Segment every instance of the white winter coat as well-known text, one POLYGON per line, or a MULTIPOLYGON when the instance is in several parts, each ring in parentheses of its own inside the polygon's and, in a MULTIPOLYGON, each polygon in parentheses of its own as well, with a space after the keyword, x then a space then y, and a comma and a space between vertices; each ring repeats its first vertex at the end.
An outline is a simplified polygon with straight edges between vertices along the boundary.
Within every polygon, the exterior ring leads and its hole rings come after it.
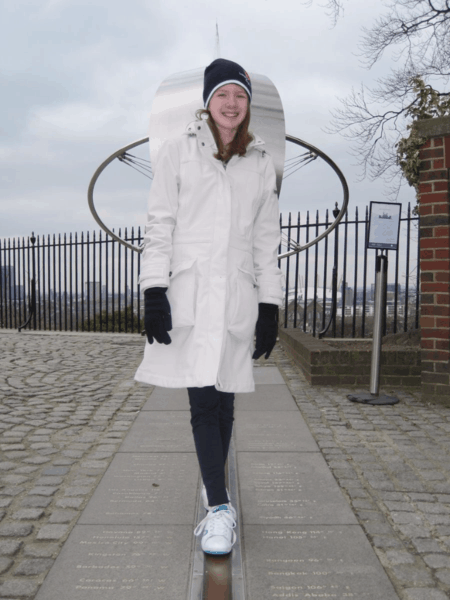
POLYGON ((252 353, 255 327, 260 302, 282 305, 283 274, 277 265, 277 254, 280 241, 279 214, 275 171, 272 159, 264 149, 264 142, 256 134, 244 157, 233 156, 226 166, 212 156, 217 150, 211 130, 205 121, 194 121, 182 136, 164 143, 159 153, 150 194, 140 274, 141 291, 153 287, 168 287, 167 294, 171 309, 173 329, 169 333, 172 343, 168 345, 146 342, 144 358, 135 375, 137 381, 169 388, 214 386, 219 390, 229 392, 253 392, 254 388, 252 353))

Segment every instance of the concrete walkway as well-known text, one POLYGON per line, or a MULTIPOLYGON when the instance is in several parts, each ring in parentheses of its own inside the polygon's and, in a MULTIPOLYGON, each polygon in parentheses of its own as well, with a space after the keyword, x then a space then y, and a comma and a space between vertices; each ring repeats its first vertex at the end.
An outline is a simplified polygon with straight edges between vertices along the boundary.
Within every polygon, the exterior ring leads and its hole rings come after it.
MULTIPOLYGON (((0 499, 3 520, 0 526, 0 598, 91 600, 127 598, 187 598, 192 562, 196 505, 200 480, 190 427, 186 391, 154 388, 135 383, 132 378, 142 353, 143 338, 129 335, 52 334, 0 332, 2 351, 0 362, 0 437, 2 485, 0 499)), ((237 460, 240 531, 247 598, 363 598, 369 600, 441 600, 450 598, 450 474, 449 449, 450 409, 423 405, 418 396, 402 393, 400 403, 392 407, 371 407, 352 404, 345 398, 349 390, 311 388, 280 347, 268 361, 256 361, 257 392, 237 396, 234 444, 237 460)))

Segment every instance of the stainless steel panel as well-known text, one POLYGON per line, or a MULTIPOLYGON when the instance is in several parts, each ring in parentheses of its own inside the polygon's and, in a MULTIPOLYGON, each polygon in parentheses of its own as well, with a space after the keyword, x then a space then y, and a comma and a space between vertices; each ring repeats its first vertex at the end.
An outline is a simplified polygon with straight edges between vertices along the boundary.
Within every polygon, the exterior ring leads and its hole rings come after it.
MULTIPOLYGON (((164 141, 182 134, 185 130, 188 123, 196 119, 195 111, 204 106, 202 97, 204 68, 205 67, 171 75, 162 82, 156 93, 152 107, 149 132, 151 163, 156 164, 157 154, 164 141)), ((285 126, 284 113, 280 97, 276 88, 269 78, 260 74, 250 73, 252 85, 252 97, 250 130, 257 134, 265 141, 267 150, 271 155, 274 161, 277 177, 277 187, 280 194, 285 155, 285 126)))

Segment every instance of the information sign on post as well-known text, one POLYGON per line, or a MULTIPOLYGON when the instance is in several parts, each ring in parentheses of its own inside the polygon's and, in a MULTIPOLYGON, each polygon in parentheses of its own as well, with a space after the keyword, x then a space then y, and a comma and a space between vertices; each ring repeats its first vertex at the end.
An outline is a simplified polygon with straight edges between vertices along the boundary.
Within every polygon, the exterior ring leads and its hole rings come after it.
POLYGON ((386 203, 371 201, 370 209, 369 231, 367 241, 367 248, 381 250, 381 254, 377 253, 376 262, 375 295, 373 329, 372 357, 371 361, 370 388, 369 393, 347 395, 350 401, 368 404, 396 404, 399 400, 393 396, 379 395, 379 389, 381 354, 381 343, 386 309, 385 302, 385 295, 387 283, 388 259, 384 251, 391 250, 398 251, 398 246, 401 210, 401 203, 386 203))
POLYGON ((401 203, 386 203, 371 201, 370 206, 369 231, 367 248, 386 250, 397 250, 398 246, 400 223, 401 207, 401 203))

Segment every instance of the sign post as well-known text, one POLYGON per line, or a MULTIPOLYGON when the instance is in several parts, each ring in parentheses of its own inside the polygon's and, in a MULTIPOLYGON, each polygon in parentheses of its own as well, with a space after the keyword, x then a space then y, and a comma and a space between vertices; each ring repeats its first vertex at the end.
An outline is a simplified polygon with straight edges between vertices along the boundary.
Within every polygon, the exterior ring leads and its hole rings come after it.
POLYGON ((385 315, 385 304, 384 300, 386 296, 387 274, 387 267, 388 263, 387 256, 382 254, 376 257, 375 297, 374 310, 373 337, 370 382, 370 395, 379 396, 379 386, 380 372, 381 356, 382 334, 384 329, 385 315))
POLYGON ((375 297, 374 310, 373 337, 370 382, 370 389, 369 393, 354 395, 348 395, 348 400, 372 405, 393 404, 398 403, 398 399, 394 397, 385 395, 379 395, 380 368, 381 362, 381 344, 385 321, 388 257, 384 252, 388 250, 398 250, 398 243, 400 223, 401 203, 393 203, 371 202, 370 207, 369 232, 366 247, 382 251, 376 258, 375 297))

